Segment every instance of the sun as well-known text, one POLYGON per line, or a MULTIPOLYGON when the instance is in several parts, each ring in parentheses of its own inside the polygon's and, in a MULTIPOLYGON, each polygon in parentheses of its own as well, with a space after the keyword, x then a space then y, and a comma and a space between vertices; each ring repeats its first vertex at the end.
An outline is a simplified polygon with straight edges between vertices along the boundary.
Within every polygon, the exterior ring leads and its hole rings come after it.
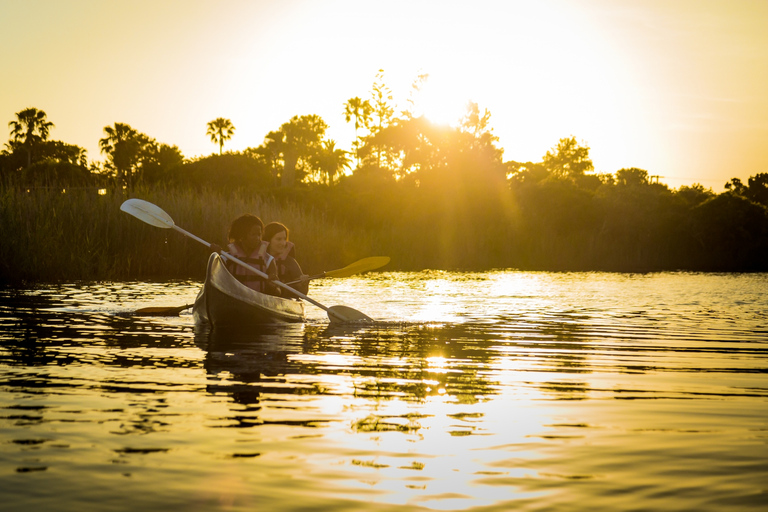
POLYGON ((470 100, 464 93, 463 88, 454 86, 450 82, 443 80, 434 80, 430 77, 423 85, 415 102, 417 116, 422 115, 432 122, 441 125, 457 126, 466 113, 467 105, 470 100))

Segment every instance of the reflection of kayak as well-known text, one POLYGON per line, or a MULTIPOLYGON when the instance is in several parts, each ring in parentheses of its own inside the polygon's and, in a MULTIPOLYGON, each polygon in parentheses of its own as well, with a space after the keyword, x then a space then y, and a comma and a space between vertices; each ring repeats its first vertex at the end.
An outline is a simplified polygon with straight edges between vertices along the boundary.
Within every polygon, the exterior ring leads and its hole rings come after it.
POLYGON ((251 289, 242 284, 227 270, 223 260, 218 254, 213 253, 209 259, 205 281, 195 301, 193 315, 196 322, 217 325, 238 325, 260 323, 302 322, 304 318, 304 306, 301 301, 267 295, 251 289))

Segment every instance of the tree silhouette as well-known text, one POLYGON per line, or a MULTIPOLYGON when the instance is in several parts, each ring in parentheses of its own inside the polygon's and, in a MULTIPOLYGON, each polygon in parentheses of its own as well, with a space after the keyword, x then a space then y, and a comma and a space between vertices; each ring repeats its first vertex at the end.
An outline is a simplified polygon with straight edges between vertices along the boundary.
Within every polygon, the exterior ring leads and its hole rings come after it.
POLYGON ((332 185, 336 176, 342 173, 344 169, 349 167, 350 161, 345 150, 335 148, 335 141, 331 140, 324 140, 321 147, 315 156, 314 165, 327 185, 332 185))
POLYGON ((417 117, 421 115, 418 111, 419 96, 424 85, 429 79, 429 73, 419 73, 411 84, 411 88, 407 101, 407 107, 401 112, 401 116, 406 119, 417 117))
POLYGON ((47 140, 50 130, 55 125, 51 122, 47 121, 47 116, 45 112, 34 108, 28 108, 16 113, 17 120, 8 123, 11 129, 12 143, 8 148, 13 149, 13 143, 27 151, 27 167, 31 166, 33 149, 42 142, 47 140))
POLYGON ((313 158, 321 147, 321 142, 328 127, 321 117, 317 115, 306 115, 302 116, 295 116, 281 126, 277 132, 270 132, 275 137, 270 139, 273 146, 281 151, 284 164, 280 183, 284 186, 292 186, 296 180, 297 169, 304 174, 311 170, 313 158))
POLYGON ((576 178, 595 169, 589 155, 589 147, 579 145, 574 137, 560 139, 556 147, 546 153, 543 159, 543 163, 548 170, 556 177, 567 177, 576 178))
MULTIPOLYGON (((374 138, 378 133, 391 124, 395 111, 392 103, 393 97, 391 91, 384 81, 384 72, 381 68, 377 74, 372 87, 372 124, 369 128, 374 138)), ((374 145, 374 153, 376 156, 376 163, 380 168, 386 164, 385 160, 390 160, 389 155, 380 147, 374 145)))
POLYGON ((177 184, 183 187, 190 187, 198 191, 206 190, 224 192, 230 194, 239 191, 248 196, 256 195, 260 193, 274 185, 268 161, 252 149, 241 152, 231 152, 221 155, 215 154, 194 159, 183 163, 181 168, 172 173, 172 180, 177 184))
POLYGON ((282 158, 285 146, 283 142, 284 135, 278 131, 270 131, 265 137, 263 144, 257 148, 247 148, 244 152, 255 158, 263 160, 267 165, 270 171, 272 178, 272 184, 277 187, 280 183, 280 180, 283 162, 282 158))
POLYGON ((637 168, 623 168, 616 172, 616 181, 618 185, 625 186, 640 186, 649 184, 649 173, 645 170, 637 168))
POLYGON ((99 140, 101 152, 106 154, 108 158, 106 165, 115 172, 118 186, 126 186, 130 191, 134 187, 134 175, 140 162, 143 150, 149 145, 156 144, 154 140, 123 123, 115 123, 114 126, 104 126, 105 137, 99 140))
POLYGON ((690 260, 696 261, 697 257, 704 270, 764 270, 768 259, 768 208, 752 201, 736 193, 730 191, 718 195, 700 204, 692 210, 693 224, 693 235, 700 245, 699 250, 690 260))
POLYGON ((358 132, 361 127, 368 126, 370 122, 373 108, 368 100, 363 100, 359 97, 355 97, 349 99, 345 104, 344 114, 347 124, 353 119, 355 120, 355 139, 353 143, 353 150, 357 159, 357 166, 360 167, 360 159, 359 150, 361 145, 361 141, 358 132))
POLYGON ((748 178, 748 190, 747 197, 755 202, 768 206, 768 173, 757 173, 755 176, 748 178))
POLYGON ((748 179, 748 184, 744 185, 742 181, 738 178, 732 178, 729 182, 725 184, 725 189, 739 195, 747 198, 754 202, 768 206, 768 173, 759 173, 748 179))
POLYGON ((145 145, 140 152, 140 178, 143 183, 148 184, 172 180, 176 170, 180 169, 184 161, 184 157, 180 150, 177 146, 171 146, 167 144, 157 144, 151 141, 145 145))
POLYGON ((229 119, 221 118, 222 117, 214 119, 207 124, 207 130, 206 135, 210 136, 212 142, 219 145, 220 155, 222 154, 224 142, 231 139, 235 131, 235 127, 229 119))
POLYGON ((684 204, 690 207, 694 207, 715 196, 711 189, 705 189, 703 185, 697 183, 691 186, 686 186, 684 185, 679 188, 676 195, 684 204))
POLYGON ((461 121, 460 125, 462 130, 473 135, 478 138, 482 136, 485 133, 490 133, 490 122, 491 112, 486 108, 481 115, 479 105, 475 102, 469 102, 467 105, 467 109, 465 114, 461 121))

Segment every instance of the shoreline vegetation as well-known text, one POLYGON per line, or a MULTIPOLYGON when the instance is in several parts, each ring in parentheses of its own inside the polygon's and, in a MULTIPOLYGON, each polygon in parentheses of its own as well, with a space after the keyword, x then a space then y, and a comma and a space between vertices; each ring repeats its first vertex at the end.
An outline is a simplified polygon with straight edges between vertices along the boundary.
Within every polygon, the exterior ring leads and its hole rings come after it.
POLYGON ((224 117, 207 123, 208 133, 218 152, 189 160, 176 147, 161 143, 121 122, 104 128, 104 138, 99 141, 105 162, 88 161, 85 149, 48 138, 53 125, 38 108, 23 109, 9 124, 11 137, 0 154, 0 285, 31 285, 51 282, 203 279, 208 248, 175 232, 147 226, 118 210, 123 200, 135 197, 153 202, 168 212, 179 226, 205 240, 223 245, 230 220, 247 211, 267 221, 281 221, 289 227, 303 269, 309 274, 337 268, 369 255, 391 256, 387 270, 479 270, 502 269, 565 271, 701 271, 734 272, 768 271, 768 173, 757 173, 745 183, 734 177, 719 194, 698 184, 670 189, 644 169, 624 168, 612 173, 596 173, 586 145, 572 137, 562 139, 537 162, 506 161, 490 126, 490 113, 472 102, 457 126, 436 125, 409 108, 397 113, 381 73, 374 83, 369 101, 351 97, 344 105, 347 121, 354 122, 356 137, 351 151, 340 150, 325 135, 327 124, 317 115, 296 116, 266 135, 262 144, 239 152, 223 151, 236 128, 224 117))
MULTIPOLYGON (((69 190, 53 189, 22 190, 0 186, 0 237, 9 242, 0 246, 0 283, 15 285, 56 282, 203 279, 209 249, 173 230, 149 226, 121 211, 120 206, 128 195, 105 193, 90 188, 69 190)), ((308 268, 327 269, 340 268, 352 261, 371 254, 371 237, 356 233, 330 220, 324 214, 298 208, 290 204, 282 205, 273 199, 186 189, 138 189, 130 197, 139 197, 159 205, 171 215, 177 225, 207 241, 224 245, 229 222, 243 212, 256 212, 267 222, 280 219, 288 225, 303 265, 308 268)))
POLYGON ((163 207, 179 226, 210 242, 224 243, 229 220, 244 212, 256 212, 267 222, 278 219, 290 227, 304 270, 313 273, 340 267, 369 255, 387 255, 393 259, 386 270, 486 270, 495 269, 640 272, 659 271, 702 271, 735 272, 768 270, 768 208, 731 192, 700 198, 698 202, 660 186, 618 187, 591 192, 557 181, 513 193, 507 189, 470 209, 449 196, 425 209, 420 193, 392 198, 393 191, 381 186, 376 193, 357 196, 343 190, 279 190, 262 195, 186 188, 138 187, 130 194, 93 189, 24 189, 0 186, 0 284, 23 285, 51 282, 203 279, 208 248, 176 232, 148 226, 118 210, 127 197, 139 197, 163 207))

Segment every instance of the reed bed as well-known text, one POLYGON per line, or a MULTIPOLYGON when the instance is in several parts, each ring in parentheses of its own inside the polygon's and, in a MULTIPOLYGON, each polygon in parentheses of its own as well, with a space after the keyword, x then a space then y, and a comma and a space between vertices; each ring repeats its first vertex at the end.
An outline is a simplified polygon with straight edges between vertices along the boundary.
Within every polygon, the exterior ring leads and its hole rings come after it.
POLYGON ((120 206, 126 198, 135 197, 154 203, 166 211, 177 225, 207 241, 225 245, 229 222, 243 213, 252 213, 261 217, 264 222, 279 221, 289 227, 291 240, 296 244, 298 258, 305 272, 314 273, 342 267, 360 258, 376 254, 371 235, 331 222, 324 214, 293 204, 281 204, 276 201, 239 193, 166 189, 137 190, 128 196, 118 193, 100 195, 94 190, 27 190, 5 187, 0 189, 0 283, 5 284, 98 281, 202 279, 209 249, 173 230, 152 227, 121 211, 120 206))

